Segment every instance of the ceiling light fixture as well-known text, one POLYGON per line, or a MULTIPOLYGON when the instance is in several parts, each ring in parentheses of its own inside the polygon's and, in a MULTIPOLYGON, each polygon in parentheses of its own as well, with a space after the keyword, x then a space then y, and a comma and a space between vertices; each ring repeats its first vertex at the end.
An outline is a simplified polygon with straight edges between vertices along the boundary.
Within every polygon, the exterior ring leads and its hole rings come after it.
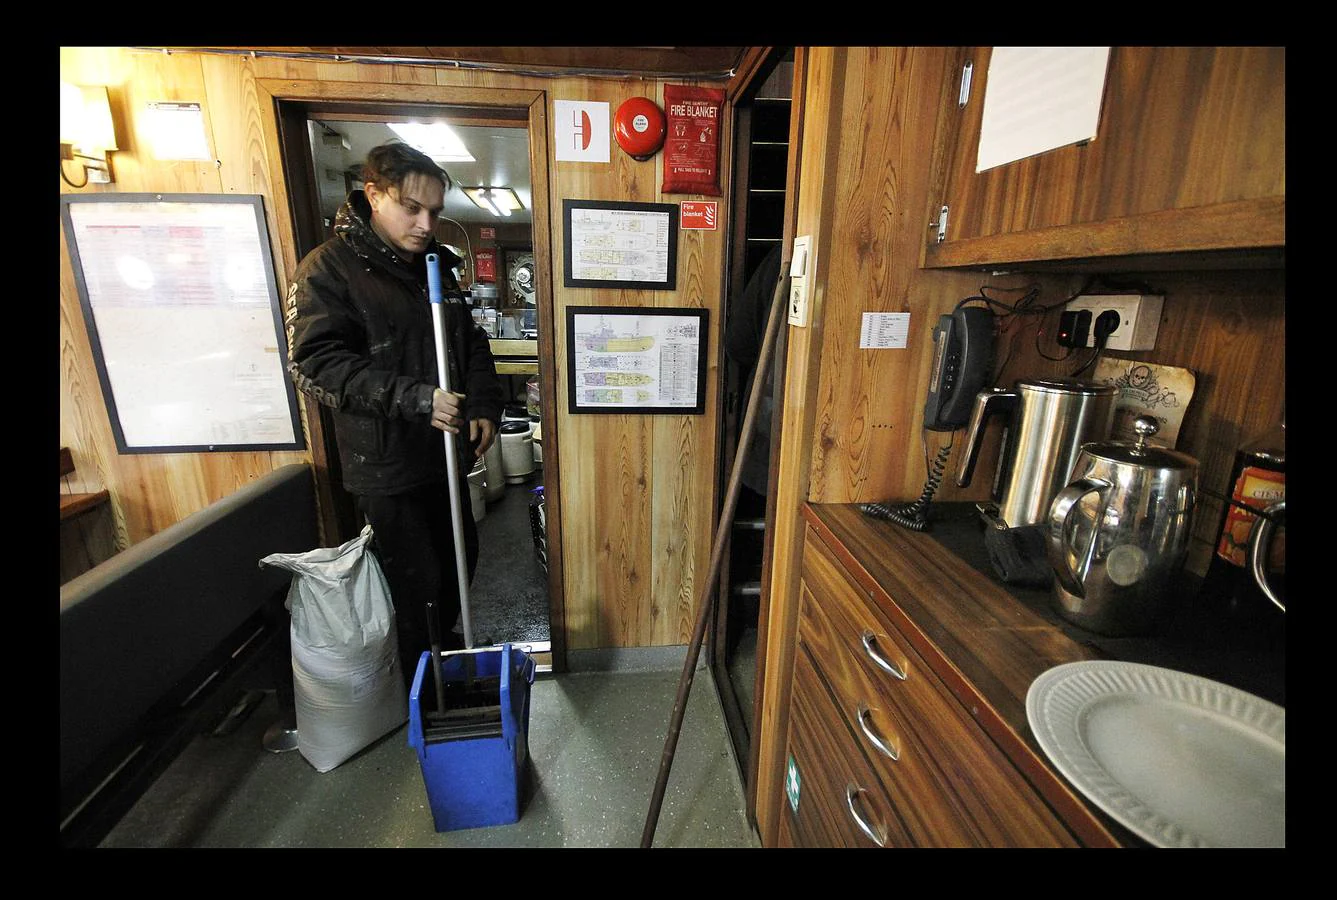
POLYGON ((525 209, 514 190, 508 187, 468 187, 462 189, 474 204, 496 216, 510 216, 515 211, 525 209))
POLYGON ((388 127, 410 145, 426 154, 436 162, 475 162, 475 158, 469 151, 457 134, 444 122, 438 121, 427 123, 416 122, 402 123, 385 123, 388 127))

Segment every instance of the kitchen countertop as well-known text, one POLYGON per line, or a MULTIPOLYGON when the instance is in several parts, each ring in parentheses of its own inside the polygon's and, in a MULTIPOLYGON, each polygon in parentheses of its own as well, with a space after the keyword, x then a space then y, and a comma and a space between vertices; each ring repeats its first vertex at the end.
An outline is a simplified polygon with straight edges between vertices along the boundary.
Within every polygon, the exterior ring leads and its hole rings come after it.
MULTIPOLYGON (((1112 820, 1080 799, 1052 766, 1031 732, 1025 709, 1025 695, 1033 680, 1057 664, 1092 659, 1114 659, 1164 667, 1216 680, 1285 706, 1285 638, 1283 614, 1247 622, 1233 621, 1212 611, 1217 607, 1199 591, 1200 580, 1186 575, 1156 629, 1148 635, 1115 638, 1096 634, 1066 622, 1052 607, 1049 590, 1006 585, 993 570, 984 541, 985 527, 973 503, 935 503, 930 509, 930 529, 919 533, 863 514, 854 504, 807 504, 805 518, 922 654, 948 688, 1055 807, 1072 816, 1079 803, 1124 845, 1145 845, 1112 820), (896 605, 889 608, 877 595, 882 593, 896 605)), ((1098 832, 1087 835, 1096 844, 1102 843, 1098 832)))
POLYGON ((1268 608, 1250 619, 1230 618, 1220 612, 1220 605, 1203 593, 1201 579, 1185 572, 1155 629, 1147 635, 1113 638, 1088 631, 1065 620, 1054 609, 1050 590, 1003 583, 991 564, 984 543, 984 526, 973 503, 944 503, 931 507, 932 527, 924 533, 1070 638, 1096 651, 1098 657, 1164 667, 1212 679, 1285 707, 1285 614, 1268 608))

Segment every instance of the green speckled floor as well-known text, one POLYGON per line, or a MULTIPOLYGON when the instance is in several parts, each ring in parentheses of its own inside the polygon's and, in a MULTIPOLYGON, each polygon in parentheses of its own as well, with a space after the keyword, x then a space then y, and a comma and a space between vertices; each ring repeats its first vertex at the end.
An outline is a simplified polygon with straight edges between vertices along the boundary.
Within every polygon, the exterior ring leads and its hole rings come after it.
MULTIPOLYGON (((103 841, 101 847, 332 848, 438 847, 443 848, 639 847, 681 671, 682 647, 675 653, 653 653, 620 655, 613 671, 581 671, 539 676, 532 688, 529 742, 533 790, 519 822, 510 825, 436 834, 419 763, 404 725, 336 769, 320 775, 297 751, 275 754, 262 749, 263 732, 278 718, 272 693, 229 736, 199 736, 103 841)), ((655 836, 655 846, 689 848, 739 848, 759 846, 744 812, 744 794, 710 673, 697 668, 655 836)))

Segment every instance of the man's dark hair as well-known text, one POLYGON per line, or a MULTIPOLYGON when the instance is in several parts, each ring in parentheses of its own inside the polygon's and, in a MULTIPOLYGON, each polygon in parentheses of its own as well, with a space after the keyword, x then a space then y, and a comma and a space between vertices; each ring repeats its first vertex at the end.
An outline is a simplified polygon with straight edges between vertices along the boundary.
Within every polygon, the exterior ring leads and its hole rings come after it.
POLYGON ((448 192, 452 185, 451 177, 427 155, 401 141, 392 141, 369 150, 362 172, 363 182, 372 182, 383 191, 390 187, 401 188, 406 177, 412 173, 440 179, 448 192))

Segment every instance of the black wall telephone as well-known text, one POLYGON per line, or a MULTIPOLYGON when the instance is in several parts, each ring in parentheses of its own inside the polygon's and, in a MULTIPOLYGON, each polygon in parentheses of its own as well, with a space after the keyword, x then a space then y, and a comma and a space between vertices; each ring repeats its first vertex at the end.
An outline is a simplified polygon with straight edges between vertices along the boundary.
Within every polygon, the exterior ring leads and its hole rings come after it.
POLYGON ((924 409, 924 428, 935 431, 953 431, 966 425, 976 396, 991 378, 994 353, 994 314, 985 307, 960 307, 950 315, 941 315, 932 333, 935 344, 930 382, 924 409))
MULTIPOLYGON (((924 428, 935 431, 951 432, 967 424, 977 394, 991 381, 994 358, 994 314, 985 307, 958 306, 952 314, 941 316, 932 333, 935 344, 931 378, 924 411, 924 428)), ((947 444, 939 448, 920 496, 909 504, 865 503, 858 505, 864 513, 875 518, 886 519, 910 530, 923 531, 929 526, 927 509, 940 483, 952 445, 950 439, 947 444)))

